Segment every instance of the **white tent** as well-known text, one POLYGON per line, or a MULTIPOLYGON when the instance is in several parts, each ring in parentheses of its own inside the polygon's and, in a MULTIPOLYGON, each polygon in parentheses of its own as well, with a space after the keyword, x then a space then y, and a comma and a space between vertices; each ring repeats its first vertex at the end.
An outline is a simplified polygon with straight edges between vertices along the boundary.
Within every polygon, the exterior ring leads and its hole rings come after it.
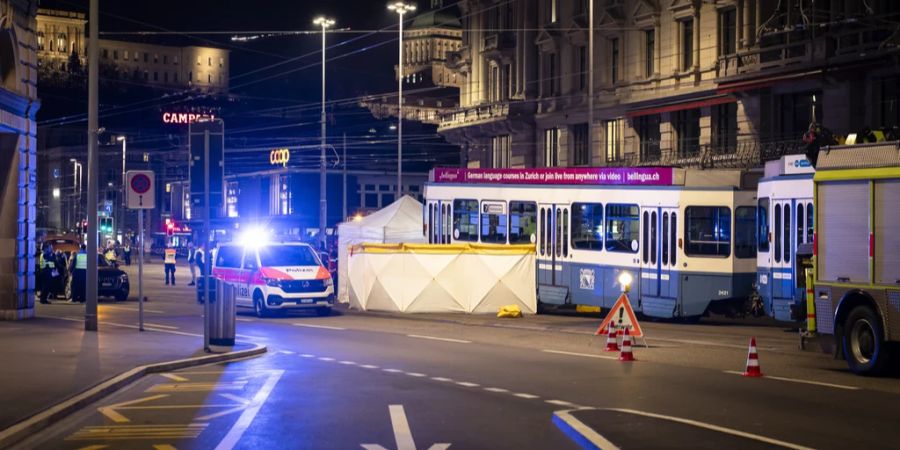
POLYGON ((349 302, 348 275, 349 248, 356 244, 365 243, 421 243, 426 241, 423 230, 423 204, 411 197, 406 195, 393 203, 357 221, 345 222, 338 225, 339 248, 338 263, 338 301, 345 303, 349 302))

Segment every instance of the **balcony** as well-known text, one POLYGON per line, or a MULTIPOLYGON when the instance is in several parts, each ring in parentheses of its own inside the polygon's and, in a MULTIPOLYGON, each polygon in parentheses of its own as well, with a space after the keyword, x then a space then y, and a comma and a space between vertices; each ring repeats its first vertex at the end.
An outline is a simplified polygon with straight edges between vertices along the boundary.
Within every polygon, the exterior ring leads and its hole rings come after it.
POLYGON ((515 40, 515 33, 508 31, 503 31, 499 32, 490 32, 486 34, 483 39, 483 49, 484 53, 493 52, 499 52, 503 53, 514 50, 516 45, 515 40))
POLYGON ((510 102, 498 102, 465 108, 441 115, 439 122, 439 131, 466 126, 504 119, 509 116, 510 106, 510 102))
POLYGON ((756 140, 744 140, 728 146, 724 146, 709 144, 697 144, 685 143, 681 151, 677 150, 660 151, 658 143, 653 142, 640 144, 639 153, 629 153, 614 161, 607 162, 608 166, 619 167, 664 166, 705 169, 715 168, 728 169, 749 169, 761 166, 766 161, 778 159, 785 155, 805 153, 805 146, 801 140, 770 141, 762 143, 756 140))

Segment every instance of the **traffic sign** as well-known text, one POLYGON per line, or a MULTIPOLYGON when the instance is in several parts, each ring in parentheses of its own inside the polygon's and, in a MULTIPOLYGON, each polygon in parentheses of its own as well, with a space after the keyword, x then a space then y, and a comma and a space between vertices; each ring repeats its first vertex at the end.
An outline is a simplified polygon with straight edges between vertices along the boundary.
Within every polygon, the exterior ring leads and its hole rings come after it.
POLYGON ((126 172, 126 201, 128 209, 151 209, 155 208, 155 176, 153 171, 141 170, 134 170, 126 172))
POLYGON ((602 335, 608 333, 608 327, 611 322, 615 324, 617 330, 621 333, 627 328, 631 337, 642 337, 643 339, 644 335, 626 293, 622 293, 605 318, 602 322, 595 335, 602 335))

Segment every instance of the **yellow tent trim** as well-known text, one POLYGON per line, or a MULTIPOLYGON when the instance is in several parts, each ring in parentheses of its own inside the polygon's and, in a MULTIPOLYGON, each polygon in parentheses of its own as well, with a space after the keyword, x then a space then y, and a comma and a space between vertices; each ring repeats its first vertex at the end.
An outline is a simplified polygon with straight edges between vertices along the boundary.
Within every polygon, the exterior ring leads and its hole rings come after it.
POLYGON ((535 246, 531 244, 519 244, 513 245, 472 243, 436 244, 392 243, 388 244, 376 243, 363 243, 352 246, 350 250, 351 255, 359 253, 382 254, 405 253, 430 254, 477 254, 500 255, 522 255, 535 253, 535 246))

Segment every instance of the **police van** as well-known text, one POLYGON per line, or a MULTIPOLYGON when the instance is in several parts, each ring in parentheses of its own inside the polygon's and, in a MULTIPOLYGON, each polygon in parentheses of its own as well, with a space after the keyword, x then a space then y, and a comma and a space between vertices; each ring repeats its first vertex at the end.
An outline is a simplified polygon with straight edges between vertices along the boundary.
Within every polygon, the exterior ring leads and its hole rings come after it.
POLYGON ((333 281, 329 272, 310 245, 302 243, 265 243, 260 245, 224 244, 216 251, 213 268, 213 276, 236 286, 235 302, 238 307, 252 308, 258 317, 265 317, 276 311, 286 311, 292 309, 313 309, 320 316, 330 315, 334 300, 334 290, 333 281))

